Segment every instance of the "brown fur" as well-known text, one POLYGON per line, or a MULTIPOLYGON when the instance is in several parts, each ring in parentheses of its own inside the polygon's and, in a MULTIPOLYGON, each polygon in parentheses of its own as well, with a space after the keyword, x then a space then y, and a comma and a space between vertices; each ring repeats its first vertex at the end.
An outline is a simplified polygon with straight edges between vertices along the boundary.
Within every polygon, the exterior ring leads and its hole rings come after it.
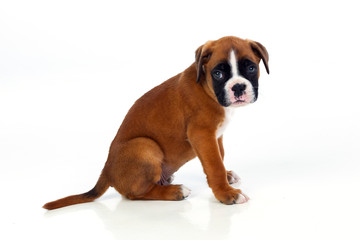
POLYGON ((223 162, 224 152, 222 137, 216 139, 216 131, 223 121, 225 115, 223 107, 217 102, 211 83, 210 71, 220 60, 227 60, 230 48, 238 49, 237 54, 245 55, 258 63, 263 60, 267 68, 268 55, 265 48, 258 43, 233 37, 227 37, 214 41, 210 41, 197 49, 195 62, 183 72, 171 78, 148 92, 135 102, 127 114, 110 147, 108 159, 96 186, 90 191, 83 194, 67 197, 44 205, 45 209, 53 209, 79 203, 89 202, 101 196, 109 186, 113 186, 122 195, 130 199, 179 200, 184 198, 181 185, 162 185, 156 184, 161 178, 162 171, 166 170, 168 177, 179 169, 183 164, 197 156, 200 160, 207 178, 208 183, 217 199, 226 204, 231 204, 238 198, 241 191, 230 186, 228 182, 227 175, 223 162))

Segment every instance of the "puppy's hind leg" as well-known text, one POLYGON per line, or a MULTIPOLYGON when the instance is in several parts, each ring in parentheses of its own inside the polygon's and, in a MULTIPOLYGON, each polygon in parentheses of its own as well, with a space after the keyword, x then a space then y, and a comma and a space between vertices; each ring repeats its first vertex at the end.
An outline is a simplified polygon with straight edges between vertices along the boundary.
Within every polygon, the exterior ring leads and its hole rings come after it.
POLYGON ((186 187, 182 185, 163 185, 153 184, 151 188, 147 193, 139 195, 131 195, 133 194, 126 196, 130 199, 135 200, 172 200, 170 201, 182 200, 189 196, 191 192, 191 190, 186 187))
POLYGON ((154 140, 143 137, 139 137, 122 144, 122 145, 118 150, 118 155, 113 157, 107 167, 111 178, 111 184, 119 193, 128 198, 134 200, 181 200, 189 196, 191 190, 181 185, 162 185, 158 184, 162 175, 162 166, 164 159, 164 155, 159 145, 154 140))

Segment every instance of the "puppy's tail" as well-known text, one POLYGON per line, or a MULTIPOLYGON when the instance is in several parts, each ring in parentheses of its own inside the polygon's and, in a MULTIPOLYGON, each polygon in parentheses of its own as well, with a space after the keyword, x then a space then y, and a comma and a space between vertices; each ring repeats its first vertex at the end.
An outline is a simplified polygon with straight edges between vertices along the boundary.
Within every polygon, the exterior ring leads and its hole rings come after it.
POLYGON ((42 207, 49 210, 51 210, 71 205, 82 203, 90 202, 98 198, 105 193, 105 192, 109 187, 110 186, 106 178, 103 173, 102 173, 98 181, 93 189, 87 192, 82 194, 69 196, 52 202, 47 203, 42 207))

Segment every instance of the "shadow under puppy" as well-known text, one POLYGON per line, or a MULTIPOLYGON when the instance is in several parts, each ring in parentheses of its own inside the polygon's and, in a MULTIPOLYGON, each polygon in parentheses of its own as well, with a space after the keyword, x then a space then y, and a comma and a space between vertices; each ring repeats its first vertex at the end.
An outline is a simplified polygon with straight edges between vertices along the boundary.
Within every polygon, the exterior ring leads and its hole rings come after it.
POLYGON ((99 197, 111 186, 124 196, 130 199, 167 200, 181 200, 189 196, 190 190, 182 185, 172 185, 173 175, 182 165, 197 156, 200 160, 207 178, 208 183, 217 199, 226 204, 243 203, 247 201, 248 197, 238 189, 232 188, 230 184, 238 181, 239 177, 233 171, 226 171, 223 162, 224 157, 223 138, 223 133, 230 119, 234 108, 256 102, 258 95, 259 62, 262 60, 268 73, 268 53, 263 45, 254 41, 241 39, 236 37, 224 37, 218 40, 207 42, 196 50, 195 62, 184 71, 166 81, 149 91, 136 101, 127 114, 116 135, 110 147, 108 158, 98 181, 93 189, 83 194, 75 195, 47 203, 43 207, 49 210, 75 204, 89 202, 99 197))

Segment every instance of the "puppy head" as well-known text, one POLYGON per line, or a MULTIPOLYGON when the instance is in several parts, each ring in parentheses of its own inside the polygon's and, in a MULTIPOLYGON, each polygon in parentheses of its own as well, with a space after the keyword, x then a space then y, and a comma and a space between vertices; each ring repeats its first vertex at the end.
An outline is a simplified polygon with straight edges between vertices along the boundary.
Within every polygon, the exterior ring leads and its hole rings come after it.
POLYGON ((236 107, 243 106, 256 101, 258 97, 258 79, 260 75, 259 68, 260 59, 264 63, 267 73, 269 73, 268 61, 269 57, 266 48, 258 42, 249 40, 245 40, 235 37, 225 37, 215 41, 210 41, 199 47, 196 51, 197 83, 203 82, 210 87, 210 91, 220 104, 225 107, 236 107))

